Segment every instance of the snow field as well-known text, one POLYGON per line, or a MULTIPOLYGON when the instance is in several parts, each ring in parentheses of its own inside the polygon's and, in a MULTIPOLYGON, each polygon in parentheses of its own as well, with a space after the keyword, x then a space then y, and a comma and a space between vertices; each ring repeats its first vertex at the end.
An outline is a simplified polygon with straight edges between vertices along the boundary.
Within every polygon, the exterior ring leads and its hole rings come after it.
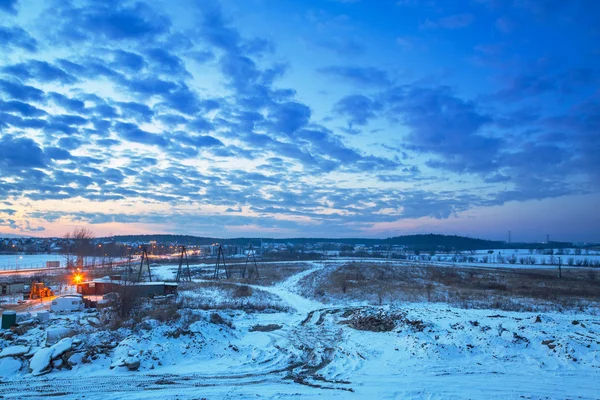
POLYGON ((47 326, 37 326, 18 338, 20 343, 0 337, 0 394, 6 398, 38 398, 43 395, 69 398, 114 399, 216 398, 273 399, 296 397, 306 399, 492 398, 597 398, 600 391, 600 317, 583 313, 530 313, 461 309, 438 303, 397 303, 376 307, 357 301, 334 299, 326 304, 301 295, 302 284, 315 275, 326 277, 322 272, 335 267, 327 263, 314 262, 308 269, 272 286, 251 285, 251 296, 233 299, 234 290, 243 283, 201 282, 180 293, 180 297, 208 305, 209 309, 184 309, 170 323, 146 318, 136 325, 110 330, 96 326, 101 314, 84 312, 52 317, 47 326), (391 331, 378 332, 353 329, 348 322, 358 315, 384 315, 394 318, 395 326, 391 331), (219 307, 236 301, 255 302, 276 302, 278 308, 261 312, 219 307), (53 366, 48 370, 48 359, 74 349, 73 366, 69 369, 53 366), (48 328, 71 329, 73 335, 51 344, 45 341, 48 328), (281 328, 266 332, 251 330, 258 325, 265 326, 277 323, 281 328), (139 368, 132 372, 124 364, 139 361, 139 368), (224 323, 213 322, 213 313, 218 313, 224 323), (30 358, 15 355, 26 351, 34 355, 30 358))

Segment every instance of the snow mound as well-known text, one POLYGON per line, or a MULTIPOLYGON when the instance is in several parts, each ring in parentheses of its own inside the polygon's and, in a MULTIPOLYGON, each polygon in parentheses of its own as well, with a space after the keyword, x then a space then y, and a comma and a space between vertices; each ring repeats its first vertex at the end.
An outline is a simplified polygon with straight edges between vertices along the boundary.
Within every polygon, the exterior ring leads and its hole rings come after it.
POLYGON ((9 377, 15 375, 20 369, 22 364, 20 360, 13 358, 4 358, 0 360, 0 377, 9 377))
POLYGON ((24 355, 28 353, 30 349, 30 346, 17 345, 15 346, 10 346, 3 349, 0 353, 0 359, 6 357, 13 357, 20 356, 24 355))

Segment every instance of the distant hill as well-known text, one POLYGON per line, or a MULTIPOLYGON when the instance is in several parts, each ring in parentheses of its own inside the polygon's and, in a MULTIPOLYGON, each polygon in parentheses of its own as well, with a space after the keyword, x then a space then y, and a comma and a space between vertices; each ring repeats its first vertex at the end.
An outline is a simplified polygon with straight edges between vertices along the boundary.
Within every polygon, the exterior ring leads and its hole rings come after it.
POLYGON ((572 243, 563 242, 537 243, 508 243, 501 241, 496 241, 452 235, 430 234, 421 234, 400 236, 383 239, 351 238, 256 238, 243 237, 227 239, 184 235, 158 234, 154 235, 120 235, 111 237, 118 242, 139 243, 146 243, 153 241, 160 243, 166 243, 184 245, 210 245, 215 243, 259 246, 261 241, 271 243, 281 243, 293 245, 327 243, 338 243, 352 245, 361 245, 378 246, 400 245, 424 251, 431 250, 458 250, 463 251, 502 248, 548 248, 573 247, 572 243))

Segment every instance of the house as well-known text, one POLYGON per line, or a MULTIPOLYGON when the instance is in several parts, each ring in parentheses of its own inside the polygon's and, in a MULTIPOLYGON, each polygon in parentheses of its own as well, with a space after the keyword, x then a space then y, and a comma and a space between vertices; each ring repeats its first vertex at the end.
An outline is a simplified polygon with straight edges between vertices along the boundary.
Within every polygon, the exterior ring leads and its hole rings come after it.
POLYGON ((105 294, 114 292, 119 293, 126 291, 130 291, 136 297, 147 297, 162 296, 170 294, 176 294, 177 290, 178 284, 173 282, 130 282, 118 280, 112 280, 108 277, 92 280, 94 281, 83 282, 77 285, 77 292, 84 296, 104 296, 105 294))
POLYGON ((14 282, 0 282, 0 295, 11 295, 21 293, 24 291, 24 283, 14 282))

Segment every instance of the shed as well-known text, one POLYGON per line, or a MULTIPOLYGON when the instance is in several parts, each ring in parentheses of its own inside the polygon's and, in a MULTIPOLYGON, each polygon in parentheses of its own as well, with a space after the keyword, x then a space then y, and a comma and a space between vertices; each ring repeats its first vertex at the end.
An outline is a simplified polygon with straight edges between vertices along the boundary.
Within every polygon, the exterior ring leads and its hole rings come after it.
POLYGON ((177 293, 178 284, 171 282, 129 282, 117 280, 111 280, 107 277, 103 278, 81 283, 77 285, 77 292, 84 296, 102 296, 108 293, 115 292, 120 293, 126 290, 134 294, 135 297, 147 297, 160 296, 177 293))
POLYGON ((24 283, 20 282, 0 282, 0 295, 9 295, 21 293, 24 291, 24 283))

